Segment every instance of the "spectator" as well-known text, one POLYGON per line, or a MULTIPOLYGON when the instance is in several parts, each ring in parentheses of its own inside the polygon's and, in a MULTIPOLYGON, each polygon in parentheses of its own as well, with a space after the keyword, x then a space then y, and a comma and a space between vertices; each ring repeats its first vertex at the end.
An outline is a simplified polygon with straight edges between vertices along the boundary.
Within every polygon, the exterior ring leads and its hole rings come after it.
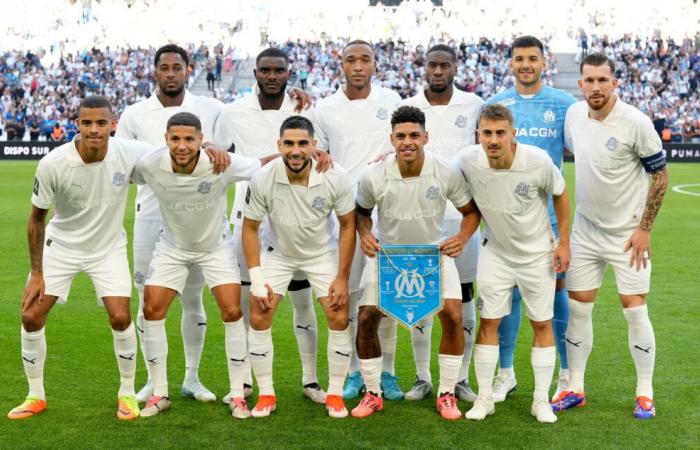
POLYGON ((54 126, 50 136, 50 140, 54 142, 63 142, 65 139, 66 135, 65 128, 58 122, 56 122, 54 126))

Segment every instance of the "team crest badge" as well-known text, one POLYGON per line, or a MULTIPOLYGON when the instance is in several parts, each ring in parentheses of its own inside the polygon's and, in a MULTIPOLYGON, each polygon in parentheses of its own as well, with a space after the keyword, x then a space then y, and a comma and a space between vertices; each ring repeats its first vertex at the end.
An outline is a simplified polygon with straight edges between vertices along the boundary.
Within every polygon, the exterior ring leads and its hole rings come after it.
POLYGON ((317 210, 322 210, 325 206, 325 199, 322 197, 319 196, 315 197, 312 203, 312 208, 316 209, 317 210))
POLYGON ((197 191, 198 192, 202 194, 206 194, 210 192, 211 188, 211 182, 203 181, 199 184, 197 191))
POLYGON ((117 187, 120 187, 124 185, 126 180, 126 176, 124 173, 120 172, 116 172, 113 176, 112 181, 113 185, 117 187))
POLYGON ((548 110, 544 112, 543 117, 544 122, 549 123, 551 123, 555 121, 556 119, 556 115, 553 110, 548 110))
POLYGON ((388 117, 388 110, 382 107, 378 109, 376 115, 377 119, 382 120, 386 120, 388 117))
POLYGON ((478 298, 477 303, 477 308, 480 312, 481 311, 483 310, 484 302, 482 298, 478 298))
POLYGON ((456 117, 454 124, 454 125, 459 128, 466 128, 467 126, 467 119, 466 115, 462 114, 461 114, 456 117))
POLYGON ((33 189, 33 193, 36 195, 40 194, 39 193, 40 185, 39 179, 35 177, 33 189))
POLYGON ((605 145, 606 147, 609 151, 613 151, 617 148, 619 141, 614 137, 610 137, 606 143, 605 145))
POLYGON ((143 284, 145 280, 144 274, 139 271, 136 271, 134 274, 134 282, 137 284, 143 284))
POLYGON ((431 200, 435 200, 439 198, 440 192, 439 187, 433 185, 433 186, 428 187, 426 191, 426 199, 431 200))
POLYGON ((515 194, 516 194, 522 197, 527 197, 529 193, 529 186, 524 182, 519 182, 516 186, 515 191, 514 189, 515 194))

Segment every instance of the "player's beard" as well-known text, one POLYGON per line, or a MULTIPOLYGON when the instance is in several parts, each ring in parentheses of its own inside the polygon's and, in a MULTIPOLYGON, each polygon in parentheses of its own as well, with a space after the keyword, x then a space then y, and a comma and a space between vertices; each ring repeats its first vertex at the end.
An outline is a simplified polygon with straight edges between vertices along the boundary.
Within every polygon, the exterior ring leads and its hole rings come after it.
POLYGON ((607 94, 609 95, 603 95, 603 101, 600 103, 592 104, 591 99, 591 97, 587 98, 586 102, 591 109, 596 111, 601 109, 605 107, 610 101, 612 94, 607 94))
POLYGON ((185 84, 181 85, 181 86, 174 90, 167 90, 161 86, 159 86, 159 89, 165 96, 173 98, 178 96, 181 95, 185 88, 185 84))
POLYGON ((288 159, 285 155, 285 157, 283 157, 283 161, 286 167, 293 173, 297 174, 301 172, 310 164, 311 160, 310 156, 304 160, 304 164, 298 169, 292 168, 288 162, 288 159))
POLYGON ((445 79, 445 81, 444 85, 440 86, 436 86, 430 82, 428 84, 430 91, 434 92, 435 93, 442 93, 446 91, 453 83, 453 78, 451 79, 445 79))
POLYGON ((280 84, 280 88, 279 92, 272 94, 267 93, 265 90, 264 85, 259 82, 257 82, 259 91, 264 97, 273 98, 278 98, 285 95, 288 81, 284 81, 286 82, 280 84))

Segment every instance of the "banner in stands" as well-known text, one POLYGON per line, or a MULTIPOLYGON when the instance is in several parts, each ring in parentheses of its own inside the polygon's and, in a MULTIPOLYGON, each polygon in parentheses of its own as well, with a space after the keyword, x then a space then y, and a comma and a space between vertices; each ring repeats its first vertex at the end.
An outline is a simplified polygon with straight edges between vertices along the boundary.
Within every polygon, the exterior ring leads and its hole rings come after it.
MULTIPOLYGON (((35 142, 23 141, 0 141, 0 160, 38 160, 63 143, 34 141, 35 142)), ((663 147, 666 152, 667 162, 700 162, 700 144, 696 143, 664 143, 663 147)), ((567 154, 564 158, 565 161, 574 161, 573 155, 567 154)))
MULTIPOLYGON (((666 153, 667 162, 700 162, 700 144, 696 143, 663 143, 663 148, 666 153)), ((566 154, 563 160, 569 162, 574 161, 574 156, 570 154, 566 154)))

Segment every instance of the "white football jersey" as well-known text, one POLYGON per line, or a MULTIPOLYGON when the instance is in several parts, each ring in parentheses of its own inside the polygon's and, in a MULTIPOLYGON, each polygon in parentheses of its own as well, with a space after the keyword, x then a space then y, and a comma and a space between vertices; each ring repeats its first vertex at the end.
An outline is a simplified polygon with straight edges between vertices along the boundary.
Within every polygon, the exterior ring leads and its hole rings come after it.
MULTIPOLYGON (((431 105, 427 99, 423 90, 413 97, 404 100, 402 104, 419 108, 426 116, 426 129, 430 137, 424 148, 448 159, 455 157, 459 150, 475 143, 475 133, 479 114, 484 101, 477 95, 454 88, 452 97, 447 105, 431 105)), ((446 220, 462 220, 462 215, 453 206, 448 204, 445 216, 446 220)))
POLYGON ((230 231, 226 215, 227 201, 227 187, 236 181, 249 179, 260 166, 260 160, 234 154, 227 170, 217 175, 213 174, 213 165, 202 151, 200 154, 196 166, 192 174, 178 174, 173 171, 169 149, 165 147, 150 153, 139 160, 134 169, 133 181, 139 184, 149 184, 160 206, 163 220, 163 239, 170 244, 185 251, 208 252, 216 248, 222 240, 228 238, 230 231))
POLYGON ((438 244, 441 240, 441 226, 446 206, 448 201, 458 208, 467 204, 471 199, 467 184, 459 168, 450 161, 426 151, 423 169, 418 177, 402 178, 395 155, 391 155, 381 162, 368 167, 362 174, 359 181, 356 201, 362 208, 371 209, 377 206, 377 237, 381 244, 438 244))
POLYGON ((471 193, 482 215, 485 226, 483 236, 486 246, 491 248, 504 259, 514 265, 539 263, 549 257, 555 246, 555 240, 548 214, 548 194, 561 195, 565 188, 565 184, 562 174, 545 151, 537 147, 518 143, 514 159, 510 169, 494 169, 490 168, 487 156, 481 145, 476 144, 469 147, 459 154, 457 161, 467 179, 471 193))
MULTIPOLYGON (((279 110, 262 110, 257 94, 251 93, 224 107, 214 127, 214 143, 224 148, 230 148, 233 143, 235 147, 235 153, 246 156, 260 158, 279 152, 277 142, 282 122, 292 115, 301 115, 313 121, 313 109, 304 110, 300 113, 295 113, 296 102, 285 94, 283 102, 279 110)), ((242 224, 243 211, 245 206, 245 196, 248 186, 244 181, 236 186, 235 197, 231 213, 231 222, 237 225, 242 224)))
POLYGON ((332 158, 347 170, 352 184, 356 183, 363 169, 380 154, 393 150, 390 139, 391 129, 391 115, 401 101, 400 96, 392 90, 376 85, 372 85, 370 93, 366 99, 350 100, 341 88, 334 94, 322 100, 317 104, 314 121, 319 147, 328 150, 332 158))
POLYGON ((649 178, 640 160, 662 152, 662 143, 649 118, 637 109, 623 102, 618 98, 608 116, 602 122, 588 118, 588 106, 585 101, 578 102, 570 107, 566 115, 565 130, 566 145, 575 155, 576 191, 576 210, 597 226, 611 232, 625 232, 636 227, 640 223, 644 209, 649 187, 649 178))
MULTIPOLYGON (((181 112, 189 112, 195 114, 201 121, 204 141, 212 141, 214 134, 214 125, 224 105, 218 100, 212 98, 193 95, 186 90, 182 105, 175 107, 164 107, 155 92, 147 99, 129 106, 125 109, 119 119, 115 136, 122 138, 133 139, 145 142, 157 148, 165 145, 165 138, 167 122, 174 114, 181 112)), ((160 220, 161 216, 157 201, 149 186, 138 186, 136 198, 136 218, 144 220, 160 220)))
POLYGON ((109 253, 125 234, 123 226, 124 215, 130 180, 135 163, 143 155, 154 148, 149 145, 138 141, 110 138, 106 155, 103 161, 87 164, 82 159, 76 148, 76 141, 69 142, 58 147, 41 159, 37 168, 31 203, 39 209, 48 209, 53 205, 53 214, 46 228, 46 245, 57 245, 63 250, 71 254, 100 257, 109 253))
POLYGON ((307 186, 292 185, 289 181, 283 160, 279 158, 266 166, 255 175, 251 181, 246 199, 245 218, 261 222, 266 216, 269 220, 262 232, 261 252, 269 248, 278 249, 285 256, 303 259, 318 257, 335 249, 337 238, 334 234, 332 215, 342 216, 355 210, 352 188, 347 174, 337 166, 322 173, 316 172, 316 163, 313 159, 307 186))

